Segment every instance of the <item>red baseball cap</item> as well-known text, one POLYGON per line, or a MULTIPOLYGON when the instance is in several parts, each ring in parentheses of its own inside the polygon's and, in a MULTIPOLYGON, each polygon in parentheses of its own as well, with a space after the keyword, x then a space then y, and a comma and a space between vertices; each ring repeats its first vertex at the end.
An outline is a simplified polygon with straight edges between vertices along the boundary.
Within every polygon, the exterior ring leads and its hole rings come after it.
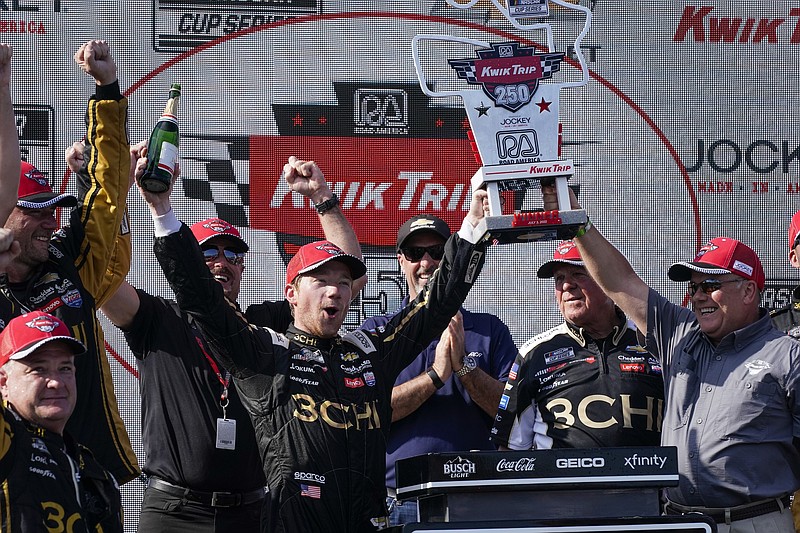
POLYGON ((577 247, 573 241, 561 241, 553 254, 553 260, 546 262, 539 267, 537 274, 537 278, 551 278, 554 276, 553 272, 556 267, 560 265, 565 264, 583 267, 585 266, 577 247))
POLYGON ((14 317, 0 334, 0 367, 12 359, 16 360, 23 359, 48 342, 57 341, 67 342, 75 355, 83 354, 86 350, 85 345, 73 337, 68 327, 59 319, 40 310, 14 317))
POLYGON ((788 230, 788 241, 790 250, 794 249, 798 238, 800 235, 800 209, 793 214, 788 230))
POLYGON ((765 276, 762 264, 756 253, 749 247, 734 239, 723 237, 718 237, 711 240, 698 251, 694 261, 674 263, 669 269, 668 275, 671 280, 681 282, 690 280, 693 272, 698 272, 712 275, 735 274, 745 279, 755 281, 760 290, 765 287, 765 276))
POLYGON ((249 248, 248 244, 243 240, 238 230, 225 220, 218 218, 209 218, 196 223, 191 226, 191 230, 200 245, 213 238, 218 237, 229 237, 237 246, 236 252, 247 252, 249 248))
POLYGON ((68 194, 58 194, 54 193, 47 179, 41 172, 28 162, 22 161, 21 166, 20 180, 18 190, 18 197, 17 206, 30 209, 37 209, 55 206, 64 207, 72 207, 76 206, 78 202, 75 196, 68 194))
POLYGON ((365 275, 367 271, 365 264, 358 258, 346 253, 334 244, 328 241, 317 241, 302 246, 289 262, 287 266, 287 273, 286 280, 287 284, 292 283, 298 275, 312 271, 317 268, 332 260, 337 260, 343 262, 349 267, 353 280, 357 279, 365 275))

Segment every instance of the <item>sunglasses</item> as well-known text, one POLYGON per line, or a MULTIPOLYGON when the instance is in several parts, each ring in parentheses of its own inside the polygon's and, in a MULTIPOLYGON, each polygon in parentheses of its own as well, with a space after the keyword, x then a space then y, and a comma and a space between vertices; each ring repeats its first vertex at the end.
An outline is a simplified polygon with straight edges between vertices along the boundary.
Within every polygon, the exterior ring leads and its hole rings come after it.
POLYGON ((699 283, 689 282, 688 285, 688 292, 689 296, 694 296, 698 289, 702 290, 705 294, 710 295, 714 292, 721 289, 722 285, 726 283, 730 283, 742 281, 743 280, 725 280, 709 279, 699 283))
POLYGON ((408 261, 415 262, 415 263, 421 261, 426 253, 435 261, 440 261, 444 255, 444 243, 425 247, 417 246, 412 246, 401 248, 401 251, 408 261))
POLYGON ((243 264, 245 252, 238 252, 228 248, 220 248, 213 246, 203 247, 202 250, 205 262, 209 262, 217 259, 222 251, 225 258, 230 264, 237 265, 243 264))

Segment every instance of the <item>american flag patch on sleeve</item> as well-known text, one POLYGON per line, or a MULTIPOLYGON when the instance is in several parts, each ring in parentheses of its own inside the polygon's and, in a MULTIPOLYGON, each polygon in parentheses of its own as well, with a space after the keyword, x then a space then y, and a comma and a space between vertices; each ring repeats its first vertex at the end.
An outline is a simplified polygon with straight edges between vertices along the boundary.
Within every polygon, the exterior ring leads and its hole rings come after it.
POLYGON ((301 491, 301 496, 308 497, 316 499, 321 499, 321 489, 319 486, 315 486, 303 484, 300 485, 301 491))

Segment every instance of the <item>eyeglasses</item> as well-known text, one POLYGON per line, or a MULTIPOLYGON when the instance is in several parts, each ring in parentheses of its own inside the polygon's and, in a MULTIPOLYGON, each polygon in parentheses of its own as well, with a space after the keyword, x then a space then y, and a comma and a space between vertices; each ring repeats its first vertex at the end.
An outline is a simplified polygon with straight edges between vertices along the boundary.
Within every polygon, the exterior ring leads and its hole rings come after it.
POLYGON ((245 252, 237 252, 230 248, 219 248, 214 246, 202 247, 203 256, 206 263, 217 259, 222 251, 226 260, 233 265, 240 265, 244 262, 245 252))
POLYGON ((705 294, 710 295, 714 292, 721 289, 723 284, 744 281, 742 280, 727 280, 709 279, 699 283, 689 282, 688 285, 688 292, 689 296, 694 296, 698 289, 701 289, 705 294))
POLYGON ((421 261, 426 253, 435 261, 440 261, 444 255, 444 243, 425 247, 417 246, 412 246, 401 248, 401 251, 408 261, 415 262, 415 263, 421 261))

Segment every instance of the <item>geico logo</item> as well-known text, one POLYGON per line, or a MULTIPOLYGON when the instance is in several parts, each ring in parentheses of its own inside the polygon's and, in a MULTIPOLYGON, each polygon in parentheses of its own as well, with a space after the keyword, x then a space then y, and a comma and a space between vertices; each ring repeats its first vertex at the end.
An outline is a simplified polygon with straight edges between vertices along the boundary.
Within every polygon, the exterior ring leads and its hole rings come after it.
MULTIPOLYGON (((604 429, 619 423, 616 417, 612 415, 603 420, 592 419, 588 413, 591 405, 595 403, 602 403, 610 407, 615 403, 615 399, 605 395, 596 394, 587 396, 580 401, 574 414, 572 402, 565 398, 556 398, 548 402, 546 406, 556 420, 554 427, 558 429, 566 429, 575 426, 577 422, 588 428, 597 429, 604 429)), ((663 416, 663 400, 646 396, 646 408, 636 408, 631 406, 631 395, 622 394, 620 398, 624 428, 633 428, 633 416, 645 417, 646 421, 645 429, 649 431, 661 431, 663 416)), ((592 412, 596 413, 597 409, 592 412)))
POLYGON ((597 457, 595 458, 560 458, 556 460, 556 468, 598 468, 604 466, 604 458, 597 457))
POLYGON ((380 417, 377 408, 377 400, 372 401, 361 404, 345 404, 325 400, 319 403, 313 398, 306 394, 293 394, 292 399, 296 402, 297 406, 293 413, 294 417, 304 422, 312 423, 320 419, 328 425, 337 429, 345 429, 354 428, 358 430, 365 430, 377 429, 381 428, 380 417))

